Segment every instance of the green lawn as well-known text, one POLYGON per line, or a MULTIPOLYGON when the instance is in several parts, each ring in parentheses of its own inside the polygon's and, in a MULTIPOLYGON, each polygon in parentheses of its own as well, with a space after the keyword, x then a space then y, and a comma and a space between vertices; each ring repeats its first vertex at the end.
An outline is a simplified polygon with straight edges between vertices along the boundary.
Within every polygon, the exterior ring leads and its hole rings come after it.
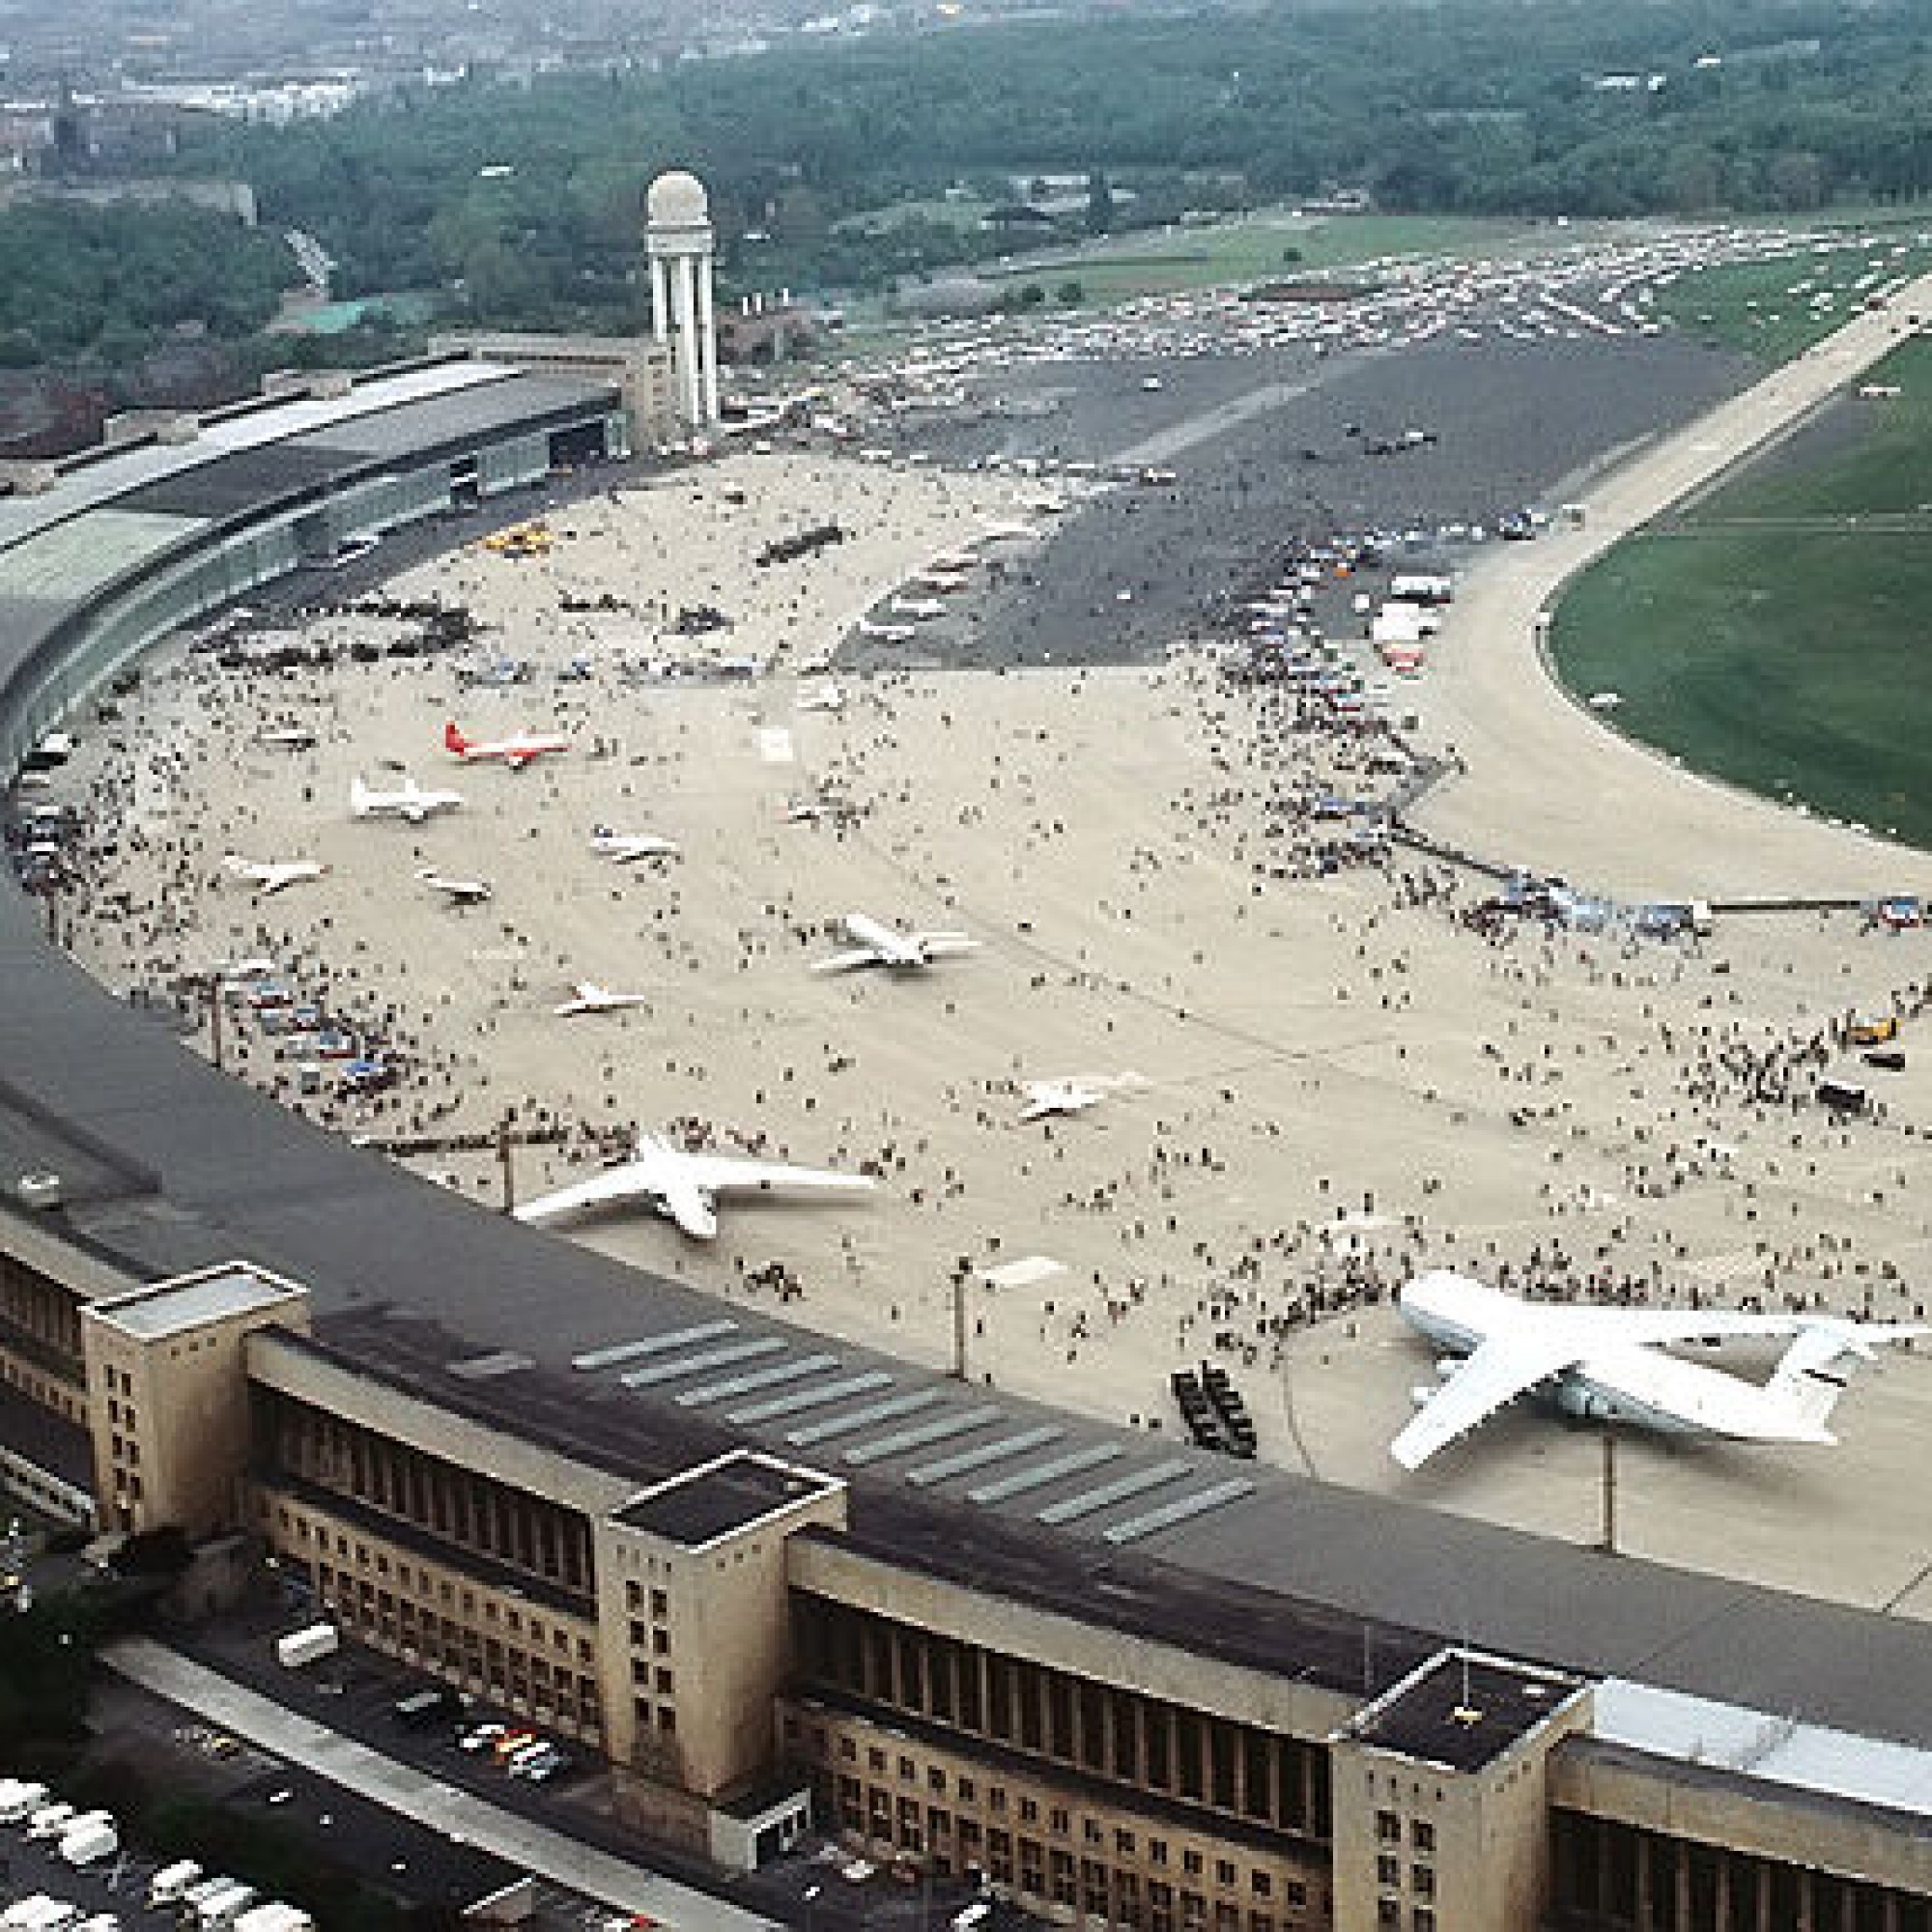
POLYGON ((1807 252, 1778 261, 1730 264, 1685 275, 1658 295, 1658 312, 1713 344, 1738 349, 1770 363, 1779 363, 1804 352, 1845 321, 1863 298, 1853 284, 1867 273, 1919 273, 1932 264, 1932 247, 1918 242, 1915 228, 1872 248, 1834 249, 1824 256, 1807 252), (1830 309, 1814 310, 1809 298, 1826 289, 1836 298, 1830 309), (1902 242, 1908 252, 1894 259, 1889 250, 1902 242))
POLYGON ((1702 502, 1669 528, 1627 540, 1583 576, 1558 607, 1550 647, 1561 679, 1575 693, 1618 692, 1617 726, 1721 778, 1932 847, 1932 514, 1920 530, 1859 525, 1860 518, 1913 513, 1932 500, 1932 343, 1913 342, 1889 358, 1872 380, 1902 385, 1900 398, 1843 406, 1867 412, 1851 440, 1811 463, 1773 456, 1702 502), (1792 520, 1816 520, 1817 528, 1793 528, 1792 520))

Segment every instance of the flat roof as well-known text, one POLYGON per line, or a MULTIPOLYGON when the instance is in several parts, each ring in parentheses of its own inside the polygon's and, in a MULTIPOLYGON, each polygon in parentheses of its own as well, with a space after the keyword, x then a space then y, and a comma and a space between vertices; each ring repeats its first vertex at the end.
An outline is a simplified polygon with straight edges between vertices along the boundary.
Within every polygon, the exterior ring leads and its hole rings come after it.
POLYGON ((90 1304, 90 1313, 98 1320, 138 1339, 151 1340, 186 1332, 239 1316, 287 1305, 300 1299, 304 1291, 246 1265, 239 1264, 171 1280, 90 1304))
POLYGON ((692 1549, 700 1549, 723 1537, 750 1529, 759 1521, 805 1499, 829 1494, 839 1487, 836 1480, 750 1452, 737 1451, 716 1463, 680 1475, 637 1497, 613 1513, 614 1520, 630 1527, 667 1539, 692 1549))
POLYGON ((1482 1770, 1546 1725, 1583 1687, 1578 1679, 1460 1648, 1444 1649, 1355 1716, 1338 1735, 1409 1759, 1464 1774, 1482 1770))

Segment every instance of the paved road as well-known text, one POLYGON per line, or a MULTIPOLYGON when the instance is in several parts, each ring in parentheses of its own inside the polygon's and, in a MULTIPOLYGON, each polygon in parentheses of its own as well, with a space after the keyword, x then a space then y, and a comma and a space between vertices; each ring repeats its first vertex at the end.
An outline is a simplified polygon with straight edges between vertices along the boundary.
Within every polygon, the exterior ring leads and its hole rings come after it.
POLYGON ((1591 891, 1729 898, 1757 892, 1869 895, 1913 887, 1926 868, 1922 857, 1700 778, 1612 731, 1562 693, 1540 660, 1537 625, 1571 577, 1628 534, 1797 425, 1900 343, 1907 313, 1932 313, 1932 275, 1895 295, 1886 310, 1862 312, 1803 356, 1613 469, 1586 493, 1583 528, 1552 528, 1535 544, 1500 546, 1471 572, 1434 653, 1421 703, 1431 725, 1466 764, 1466 777, 1445 784, 1411 814, 1419 828, 1469 849, 1566 875, 1591 891))
POLYGON ((119 1674, 232 1733, 367 1800, 619 1911, 645 1914, 679 1932, 773 1932, 773 1921, 576 1840, 562 1833, 517 1816, 283 1707, 225 1677, 148 1639, 128 1638, 105 1648, 102 1661, 119 1674))

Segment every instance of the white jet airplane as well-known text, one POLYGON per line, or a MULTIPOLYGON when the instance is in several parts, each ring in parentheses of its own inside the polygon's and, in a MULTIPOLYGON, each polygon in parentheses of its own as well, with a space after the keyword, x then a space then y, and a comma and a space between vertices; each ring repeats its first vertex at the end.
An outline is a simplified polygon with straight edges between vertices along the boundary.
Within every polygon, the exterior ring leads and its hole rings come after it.
POLYGON ((567 1017, 612 1011, 646 1004, 650 996, 640 992, 617 992, 609 990, 592 982, 574 982, 572 998, 553 1008, 554 1016, 567 1017))
POLYGON ((1872 1359, 1875 1346, 1932 1332, 1920 1325, 1865 1323, 1816 1315, 1532 1303, 1449 1271, 1430 1271, 1409 1281, 1399 1295, 1400 1313, 1422 1334, 1464 1359, 1439 1362, 1440 1386, 1415 1390, 1420 1411, 1391 1443, 1392 1458, 1410 1470, 1521 1395, 1547 1386, 1565 1412, 1671 1433, 1703 1433, 1744 1440, 1833 1443, 1826 1420, 1846 1383, 1830 1369, 1844 1354, 1872 1359), (1662 1351, 1669 1346, 1742 1337, 1795 1337, 1763 1384, 1662 1351))
POLYGON ((799 711, 842 712, 846 701, 842 689, 835 683, 829 683, 814 690, 800 693, 796 700, 796 707, 799 711))
POLYGON ((513 771, 520 771, 541 756, 565 753, 571 749, 570 738, 555 734, 536 734, 522 730, 505 739, 493 741, 472 741, 466 736, 452 720, 445 724, 444 744, 446 750, 463 762, 501 762, 513 771))
POLYGON ((590 838, 593 854, 622 864, 629 864, 647 858, 670 858, 679 856, 680 849, 675 841, 654 835, 617 833, 608 825, 593 826, 590 838))
POLYGON ((267 749, 298 752, 313 748, 318 740, 315 731, 303 726, 268 727, 259 733, 257 742, 267 749))
POLYGON ((448 902, 458 908, 487 902, 493 895, 492 886, 480 879, 453 877, 433 867, 418 868, 415 876, 429 888, 443 895, 448 902))
POLYGON ((438 812, 458 809, 465 803, 461 793, 446 790, 427 789, 419 785, 412 776, 406 774, 401 787, 392 791, 370 787, 359 775, 353 780, 350 800, 352 816, 356 819, 396 818, 417 826, 438 812))
POLYGON ((327 866, 314 861, 255 862, 229 852, 221 861, 223 867, 233 876, 253 886, 257 896, 272 895, 295 884, 315 880, 327 873, 327 866))
POLYGON ((845 935, 854 944, 850 950, 811 963, 812 972, 831 973, 879 966, 895 972, 923 971, 939 958, 980 949, 980 942, 962 933, 950 931, 917 931, 903 934, 861 912, 847 912, 840 923, 845 935))
POLYGON ((1018 1118, 1022 1124, 1053 1116, 1069 1116, 1097 1104, 1106 1096, 1100 1088, 1073 1080, 1037 1080, 1023 1083, 1025 1101, 1018 1118))
POLYGON ((745 1158, 688 1152, 663 1137, 646 1134, 639 1138, 633 1158, 586 1179, 527 1202, 515 1210, 517 1219, 540 1226, 587 1208, 643 1199, 694 1239, 708 1240, 718 1233, 717 1196, 733 1191, 869 1190, 876 1184, 870 1177, 851 1176, 745 1158))

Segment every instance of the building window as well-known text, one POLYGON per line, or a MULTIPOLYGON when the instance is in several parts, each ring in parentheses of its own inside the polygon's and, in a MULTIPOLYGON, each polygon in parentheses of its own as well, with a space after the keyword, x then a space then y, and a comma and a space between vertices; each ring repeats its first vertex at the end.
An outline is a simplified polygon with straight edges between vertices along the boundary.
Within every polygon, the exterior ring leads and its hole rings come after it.
POLYGON ((1378 1842, 1384 1844, 1399 1843, 1402 1837, 1402 1826, 1400 1817, 1393 1810, 1378 1810, 1376 1819, 1378 1842))
POLYGON ((916 1775, 916 1767, 913 1758, 900 1756, 897 1761, 897 1774, 900 1779, 906 1781, 912 1781, 916 1775))
POLYGON ((1377 1924, 1379 1932, 1401 1932, 1401 1904, 1395 1899, 1384 1897, 1378 1900, 1377 1915, 1377 1924))
POLYGON ((1019 1805, 1019 1816, 1022 1823, 1036 1823, 1038 1817, 1038 1806, 1036 1801, 1029 1797, 1022 1797, 1019 1805))
POLYGON ((972 1804, 975 1800, 977 1787, 974 1779, 962 1776, 957 1780, 956 1796, 961 1803, 972 1804))
POLYGON ((1270 1897, 1272 1890, 1272 1876, 1266 1869, 1255 1868, 1251 1876, 1251 1889, 1254 1896, 1260 1898, 1270 1897))
POLYGON ((1392 1889, 1399 1888, 1401 1883, 1401 1861, 1395 1855, 1384 1854, 1378 1857, 1377 1863, 1378 1885, 1392 1889))
POLYGON ((1166 1866, 1168 1862, 1168 1847, 1166 1841, 1158 1839, 1150 1839, 1148 1847, 1148 1856, 1150 1862, 1156 1866, 1166 1866))
POLYGON ((651 1648, 654 1655, 661 1656, 668 1656, 670 1649, 669 1632, 662 1628, 654 1628, 651 1633, 651 1648))
POLYGON ((674 1709, 666 1705, 660 1709, 658 1715, 658 1724, 660 1732, 666 1737, 674 1736, 676 1729, 676 1719, 674 1709))
POLYGON ((1411 1922, 1413 1932, 1435 1932, 1435 1916, 1432 1908, 1418 1905, 1413 1911, 1411 1922))
POLYGON ((660 1695, 670 1695, 673 1691, 673 1673, 669 1668, 658 1667, 655 1672, 655 1688, 660 1695))
POLYGON ((1136 1837, 1133 1832, 1122 1829, 1117 1829, 1115 1834, 1115 1848, 1118 1856, 1131 1858, 1136 1854, 1136 1837))
POLYGON ((1293 1908, 1305 1908, 1307 1901, 1307 1887, 1304 1882, 1297 1880, 1289 1880, 1285 1889, 1287 1903, 1293 1908))
POLYGON ((1198 1849, 1191 1847, 1183 1848, 1182 1861, 1183 1871, 1190 1876, 1200 1876, 1204 1867, 1203 1856, 1198 1849))
POLYGON ((927 1774, 927 1784, 930 1791, 936 1794, 943 1795, 946 1789, 946 1774, 942 1768, 935 1766, 929 1768, 927 1774))
POLYGON ((1411 1888, 1418 1898, 1427 1900, 1434 1898, 1435 1877, 1433 1866, 1417 1862, 1411 1868, 1410 1878, 1411 1888))
POLYGON ((1237 1881, 1236 1868, 1233 1861, 1219 1859, 1216 1863, 1216 1883, 1224 1887, 1234 1887, 1237 1881))
POLYGON ((838 1755, 842 1761, 857 1761, 857 1747, 856 1740, 849 1736, 839 1736, 838 1755))
POLYGON ((1435 1840, 1435 1825, 1427 1820, 1416 1819, 1411 1825, 1411 1840, 1414 1851, 1419 1855, 1427 1855, 1434 1852, 1435 1840))

